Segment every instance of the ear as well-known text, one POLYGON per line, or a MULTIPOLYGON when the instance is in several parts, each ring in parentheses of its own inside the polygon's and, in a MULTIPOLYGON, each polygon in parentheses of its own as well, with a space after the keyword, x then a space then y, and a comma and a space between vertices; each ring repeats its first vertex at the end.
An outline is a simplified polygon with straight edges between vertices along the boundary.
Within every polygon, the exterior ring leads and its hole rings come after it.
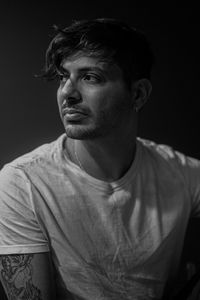
POLYGON ((144 78, 133 82, 132 85, 132 96, 134 108, 137 113, 144 105, 148 99, 150 95, 152 90, 152 86, 150 81, 148 79, 144 78))

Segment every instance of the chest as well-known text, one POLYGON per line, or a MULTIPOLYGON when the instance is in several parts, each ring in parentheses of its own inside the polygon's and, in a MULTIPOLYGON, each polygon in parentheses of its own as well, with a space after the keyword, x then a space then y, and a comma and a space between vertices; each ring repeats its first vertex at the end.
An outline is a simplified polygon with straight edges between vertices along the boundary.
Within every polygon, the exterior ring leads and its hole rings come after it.
POLYGON ((128 267, 134 265, 140 265, 155 253, 165 251, 163 245, 168 248, 173 247, 177 240, 177 236, 184 237, 184 229, 187 222, 188 214, 187 200, 182 188, 174 186, 146 184, 146 186, 140 181, 121 189, 102 191, 83 185, 77 183, 69 185, 65 188, 58 187, 58 192, 51 196, 53 201, 49 201, 48 210, 44 207, 42 211, 45 222, 45 228, 48 228, 48 232, 52 245, 55 249, 62 248, 68 249, 68 253, 72 252, 76 252, 88 259, 98 256, 99 260, 109 266, 115 260, 119 266, 121 262, 128 267))

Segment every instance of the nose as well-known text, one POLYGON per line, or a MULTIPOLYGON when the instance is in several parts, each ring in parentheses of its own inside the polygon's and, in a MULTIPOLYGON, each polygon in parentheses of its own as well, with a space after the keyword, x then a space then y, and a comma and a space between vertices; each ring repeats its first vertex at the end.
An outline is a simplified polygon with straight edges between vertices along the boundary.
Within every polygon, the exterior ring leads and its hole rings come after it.
POLYGON ((61 93, 63 97, 64 98, 69 101, 72 100, 79 101, 81 99, 81 95, 79 91, 76 83, 71 80, 73 79, 68 78, 63 84, 61 87, 61 93))

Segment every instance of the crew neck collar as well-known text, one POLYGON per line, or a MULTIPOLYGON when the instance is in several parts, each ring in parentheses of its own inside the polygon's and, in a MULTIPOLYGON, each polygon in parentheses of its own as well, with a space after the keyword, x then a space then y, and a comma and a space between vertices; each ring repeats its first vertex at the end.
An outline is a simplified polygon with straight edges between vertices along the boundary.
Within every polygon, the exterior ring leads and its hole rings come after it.
POLYGON ((73 168, 80 176, 84 176, 90 184, 94 186, 99 189, 103 189, 108 188, 109 185, 113 190, 114 190, 118 189, 125 185, 135 176, 137 172, 140 154, 140 144, 137 138, 136 141, 136 146, 135 155, 131 165, 125 174, 119 179, 118 180, 109 182, 98 179, 92 176, 83 170, 73 162, 71 161, 64 148, 65 142, 67 137, 64 133, 60 138, 60 149, 62 154, 62 158, 64 161, 64 163, 73 168))

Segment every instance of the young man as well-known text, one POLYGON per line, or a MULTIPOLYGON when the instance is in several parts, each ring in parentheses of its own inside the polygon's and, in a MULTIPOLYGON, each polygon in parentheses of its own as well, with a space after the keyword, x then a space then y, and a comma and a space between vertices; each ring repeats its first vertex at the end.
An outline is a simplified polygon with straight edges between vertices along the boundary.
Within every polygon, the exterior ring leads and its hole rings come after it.
POLYGON ((162 299, 165 286, 171 287, 178 268, 186 227, 190 216, 199 213, 200 165, 199 161, 185 156, 169 147, 138 138, 137 133, 138 113, 149 97, 151 90, 150 75, 153 62, 153 55, 143 34, 116 20, 105 19, 74 22, 71 26, 59 31, 47 50, 45 76, 49 79, 58 78, 60 82, 57 94, 58 105, 65 132, 58 140, 42 146, 31 152, 4 166, 0 174, 0 274, 2 283, 9 299, 74 299, 95 300, 162 299))

